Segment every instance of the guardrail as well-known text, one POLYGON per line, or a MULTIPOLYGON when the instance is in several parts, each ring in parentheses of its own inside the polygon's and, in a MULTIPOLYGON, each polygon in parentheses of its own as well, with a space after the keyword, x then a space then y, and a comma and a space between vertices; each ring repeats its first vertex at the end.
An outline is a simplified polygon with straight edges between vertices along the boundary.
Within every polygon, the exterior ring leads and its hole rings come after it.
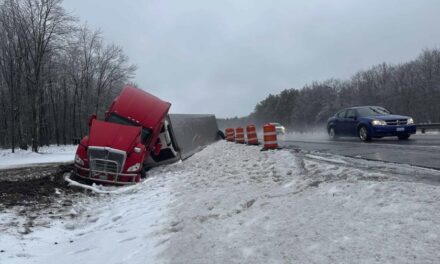
POLYGON ((422 133, 424 133, 427 131, 425 130, 434 129, 440 129, 440 123, 430 123, 428 124, 416 124, 417 129, 421 130, 422 133))

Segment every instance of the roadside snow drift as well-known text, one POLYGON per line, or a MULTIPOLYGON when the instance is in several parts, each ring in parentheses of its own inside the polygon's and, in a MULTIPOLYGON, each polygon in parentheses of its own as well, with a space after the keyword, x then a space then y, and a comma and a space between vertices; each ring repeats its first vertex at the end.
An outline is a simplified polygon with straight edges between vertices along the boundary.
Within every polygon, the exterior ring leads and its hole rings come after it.
MULTIPOLYGON (((56 216, 33 219, 32 232, 23 232, 23 226, 28 219, 20 208, 4 210, 0 215, 0 263, 108 263, 437 263, 440 258, 440 191, 438 184, 439 172, 410 167, 404 167, 325 155, 317 153, 308 154, 297 150, 286 150, 261 152, 259 147, 239 145, 222 141, 209 146, 184 162, 161 167, 149 171, 150 178, 137 186, 118 188, 115 194, 93 195, 73 201, 70 210, 56 216)), ((117 188, 98 187, 111 192, 117 188)))
POLYGON ((37 153, 27 150, 16 149, 14 154, 10 149, 0 149, 0 169, 14 168, 27 166, 35 164, 48 163, 56 163, 73 162, 77 146, 74 145, 58 146, 53 145, 48 147, 42 147, 39 149, 39 153, 37 153))

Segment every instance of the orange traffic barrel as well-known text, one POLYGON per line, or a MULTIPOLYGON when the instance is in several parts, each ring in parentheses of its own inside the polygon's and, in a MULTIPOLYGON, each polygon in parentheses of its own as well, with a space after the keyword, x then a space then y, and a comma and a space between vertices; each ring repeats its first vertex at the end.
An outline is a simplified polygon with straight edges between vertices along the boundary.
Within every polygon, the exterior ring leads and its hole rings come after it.
POLYGON ((239 127, 235 129, 235 142, 237 143, 244 144, 245 142, 244 133, 244 129, 241 127, 239 127))
POLYGON ((234 128, 226 128, 225 130, 226 140, 232 142, 236 141, 235 140, 235 132, 234 128))
POLYGON ((249 125, 246 127, 247 137, 247 144, 250 145, 258 145, 259 142, 258 141, 256 129, 255 125, 249 125))
POLYGON ((262 149, 276 149, 278 148, 277 139, 277 135, 275 125, 271 124, 267 124, 263 126, 264 138, 264 148, 262 149))

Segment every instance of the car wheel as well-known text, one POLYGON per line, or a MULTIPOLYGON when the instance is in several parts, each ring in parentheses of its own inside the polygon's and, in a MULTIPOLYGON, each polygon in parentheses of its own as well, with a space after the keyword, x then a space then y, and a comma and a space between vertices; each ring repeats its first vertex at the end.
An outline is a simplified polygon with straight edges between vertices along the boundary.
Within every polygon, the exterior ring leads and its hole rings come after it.
POLYGON ((406 134, 402 135, 399 135, 398 138, 400 140, 405 140, 409 139, 410 135, 411 134, 406 134))
POLYGON ((332 127, 330 127, 328 131, 329 136, 331 140, 336 140, 337 138, 337 136, 334 128, 332 127))
POLYGON ((371 141, 371 135, 370 135, 366 126, 361 126, 358 130, 358 135, 361 141, 368 142, 366 141, 371 141))

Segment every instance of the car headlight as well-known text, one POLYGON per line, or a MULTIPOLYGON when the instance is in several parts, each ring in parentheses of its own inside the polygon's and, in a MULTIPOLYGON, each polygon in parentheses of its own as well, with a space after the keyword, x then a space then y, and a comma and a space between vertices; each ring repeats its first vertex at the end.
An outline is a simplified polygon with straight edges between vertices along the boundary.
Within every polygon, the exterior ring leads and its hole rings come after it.
POLYGON ((414 122, 413 118, 409 118, 407 121, 407 124, 414 124, 414 122))
POLYGON ((78 154, 76 154, 75 157, 75 163, 80 164, 78 165, 84 166, 84 161, 80 158, 78 154))
POLYGON ((128 172, 132 172, 137 171, 139 170, 141 165, 140 163, 137 163, 133 165, 127 169, 128 172))
POLYGON ((377 126, 383 126, 388 124, 383 120, 380 120, 376 119, 372 121, 372 125, 377 126))

